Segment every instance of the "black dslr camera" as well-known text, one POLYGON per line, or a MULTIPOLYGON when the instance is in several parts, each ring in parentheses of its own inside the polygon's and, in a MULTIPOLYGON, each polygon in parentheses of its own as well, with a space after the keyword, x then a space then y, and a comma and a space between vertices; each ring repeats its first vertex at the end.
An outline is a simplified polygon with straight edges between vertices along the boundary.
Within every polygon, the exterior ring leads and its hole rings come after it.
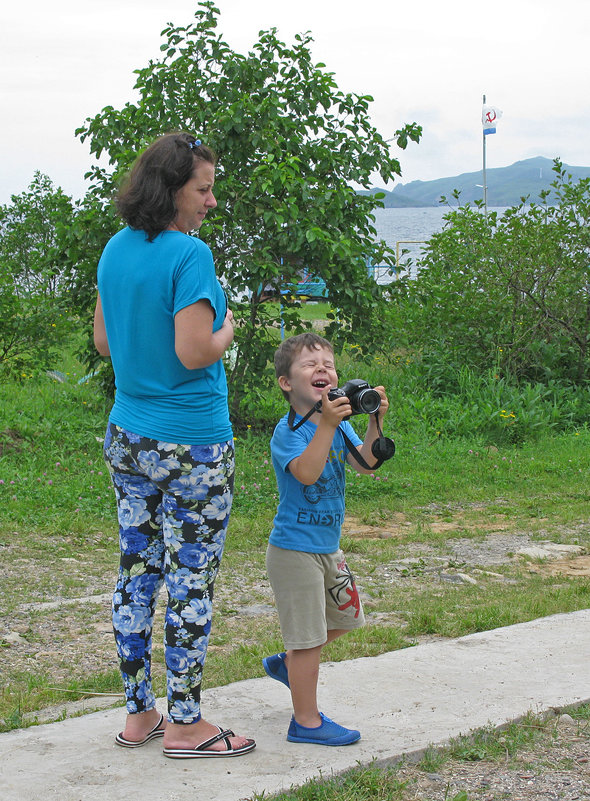
POLYGON ((369 385, 366 381, 359 379, 353 379, 346 382, 342 387, 328 391, 328 399, 332 401, 340 397, 347 397, 350 403, 353 415, 358 414, 375 414, 379 409, 381 405, 381 398, 378 392, 369 385))
MULTIPOLYGON (((327 397, 332 401, 344 396, 348 399, 352 412, 345 420, 356 414, 374 414, 379 436, 373 442, 370 450, 377 461, 373 465, 369 465, 365 459, 343 429, 342 435, 350 453, 365 470, 371 471, 379 467, 385 461, 393 457, 395 453, 395 444, 393 440, 384 436, 379 423, 378 411, 381 406, 381 395, 365 381, 360 379, 353 379, 348 381, 340 388, 329 390, 327 397)), ((290 410, 288 421, 291 430, 295 431, 316 412, 321 412, 322 401, 320 400, 312 407, 308 413, 295 424, 295 412, 292 406, 290 410)))

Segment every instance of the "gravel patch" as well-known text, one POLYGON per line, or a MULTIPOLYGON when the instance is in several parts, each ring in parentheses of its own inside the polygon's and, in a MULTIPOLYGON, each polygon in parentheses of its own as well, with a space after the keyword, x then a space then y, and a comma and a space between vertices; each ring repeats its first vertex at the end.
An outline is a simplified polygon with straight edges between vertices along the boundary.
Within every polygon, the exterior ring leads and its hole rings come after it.
POLYGON ((411 765, 401 767, 396 777, 407 782, 404 801, 452 801, 456 798, 466 801, 577 801, 590 798, 590 724, 586 721, 575 721, 568 715, 561 715, 548 725, 534 745, 522 748, 515 754, 499 760, 448 760, 434 773, 422 771, 411 765))

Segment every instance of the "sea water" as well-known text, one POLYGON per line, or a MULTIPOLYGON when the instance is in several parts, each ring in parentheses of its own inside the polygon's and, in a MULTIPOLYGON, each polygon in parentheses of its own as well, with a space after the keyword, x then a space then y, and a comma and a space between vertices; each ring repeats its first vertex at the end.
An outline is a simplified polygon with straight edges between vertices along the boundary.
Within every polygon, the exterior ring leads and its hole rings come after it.
MULTIPOLYGON (((442 230, 445 222, 443 217, 452 210, 446 204, 435 207, 420 207, 375 209, 375 227, 377 231, 378 238, 382 239, 395 251, 398 262, 410 261, 410 276, 415 278, 417 261, 420 257, 424 246, 428 239, 435 233, 442 230)), ((392 280, 392 276, 387 269, 377 269, 374 274, 378 283, 388 283, 392 280)), ((494 208, 489 211, 504 212, 505 208, 494 208)))

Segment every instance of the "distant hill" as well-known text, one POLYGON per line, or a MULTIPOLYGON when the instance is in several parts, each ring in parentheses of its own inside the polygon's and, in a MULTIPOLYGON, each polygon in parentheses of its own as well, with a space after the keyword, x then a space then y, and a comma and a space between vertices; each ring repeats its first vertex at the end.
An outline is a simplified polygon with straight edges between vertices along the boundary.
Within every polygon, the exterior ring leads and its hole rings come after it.
MULTIPOLYGON (((488 186, 487 197, 488 206, 510 206, 518 204, 522 196, 530 196, 530 201, 538 201, 540 192, 549 188, 556 176, 552 169, 554 164, 553 160, 545 157, 536 157, 517 162, 507 167, 487 169, 486 173, 488 186)), ((417 207, 438 206, 441 196, 451 197, 454 190, 460 190, 460 204, 483 199, 482 178, 482 170, 429 181, 413 181, 407 184, 396 185, 392 191, 373 189, 371 193, 381 191, 386 193, 384 201, 386 208, 399 207, 417 207)), ((590 176, 590 167, 571 166, 564 164, 563 166, 576 180, 590 176)))

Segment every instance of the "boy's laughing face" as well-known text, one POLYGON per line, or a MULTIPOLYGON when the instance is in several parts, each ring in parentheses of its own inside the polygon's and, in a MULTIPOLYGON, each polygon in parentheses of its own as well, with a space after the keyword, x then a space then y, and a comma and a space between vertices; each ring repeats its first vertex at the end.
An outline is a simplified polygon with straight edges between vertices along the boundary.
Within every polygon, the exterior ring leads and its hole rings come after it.
POLYGON ((338 387, 338 377, 335 369, 333 352, 329 349, 324 347, 310 348, 305 346, 296 357, 291 365, 288 376, 280 376, 278 382, 281 389, 288 392, 291 405, 297 413, 304 415, 322 398, 322 394, 327 386, 333 389, 338 387))

